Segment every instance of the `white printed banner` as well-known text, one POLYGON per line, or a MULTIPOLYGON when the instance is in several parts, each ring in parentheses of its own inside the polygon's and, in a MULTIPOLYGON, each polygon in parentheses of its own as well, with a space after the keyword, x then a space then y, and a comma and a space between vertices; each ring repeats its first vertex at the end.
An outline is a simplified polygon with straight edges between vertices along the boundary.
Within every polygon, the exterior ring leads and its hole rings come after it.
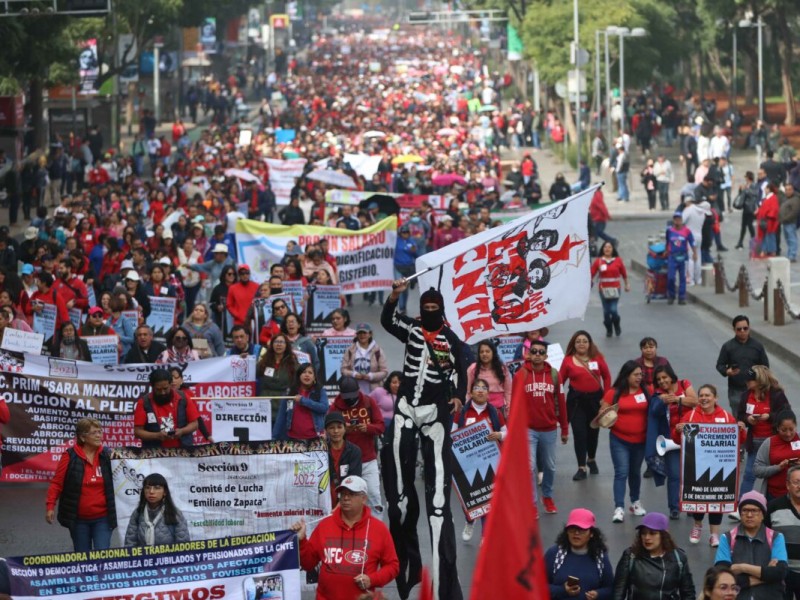
POLYGON ((117 335, 104 335, 100 336, 87 336, 83 338, 88 345, 93 364, 110 365, 115 365, 119 363, 119 348, 118 350, 119 339, 117 335))
POLYGON ((270 184, 278 205, 286 205, 289 203, 290 193, 295 184, 295 180, 303 174, 304 168, 307 160, 303 158, 285 160, 264 158, 269 168, 269 178, 270 184))

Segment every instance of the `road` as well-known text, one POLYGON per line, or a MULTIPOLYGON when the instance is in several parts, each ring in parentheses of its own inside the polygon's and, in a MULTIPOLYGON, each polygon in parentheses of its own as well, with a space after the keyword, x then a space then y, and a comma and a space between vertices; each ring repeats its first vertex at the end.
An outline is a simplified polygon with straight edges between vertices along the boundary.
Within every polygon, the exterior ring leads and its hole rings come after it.
MULTIPOLYGON (((687 378, 695 384, 712 383, 720 388, 721 396, 725 397, 725 382, 713 368, 720 345, 732 335, 730 326, 696 306, 668 306, 664 301, 645 302, 641 278, 631 275, 632 291, 621 299, 622 337, 605 339, 599 298, 593 293, 584 321, 576 319, 561 323, 551 328, 549 340, 564 345, 575 330, 585 328, 594 336, 615 374, 624 361, 639 355, 638 342, 644 335, 652 335, 658 340, 660 353, 668 358, 681 378, 687 378)), ((628 517, 623 524, 613 524, 612 466, 608 449, 608 433, 601 432, 598 462, 601 474, 580 482, 571 481, 576 466, 571 444, 558 449, 554 498, 560 510, 557 515, 542 514, 539 521, 543 545, 550 545, 563 525, 570 509, 581 506, 593 510, 598 518, 598 524, 606 536, 614 564, 633 538, 638 518, 628 517)), ((0 485, 0 556, 40 553, 66 550, 71 547, 68 533, 60 525, 48 526, 44 521, 45 485, 0 485)), ((627 259, 643 255, 648 235, 659 232, 662 226, 652 220, 615 222, 611 233, 621 239, 621 255, 627 259)), ((679 544, 687 550, 695 579, 698 585, 704 571, 713 561, 713 552, 707 544, 707 532, 699 546, 689 546, 688 539, 691 521, 683 518, 671 523, 671 530, 679 544)), ((391 371, 402 363, 401 345, 379 328, 379 307, 369 307, 359 297, 352 311, 353 322, 366 321, 375 325, 375 337, 386 353, 391 371)), ((453 495, 458 541, 458 568, 464 588, 469 589, 479 546, 479 530, 470 543, 461 542, 460 535, 464 522, 453 495)), ((643 482, 642 503, 650 511, 666 511, 665 488, 655 488, 650 479, 643 482)), ((773 369, 779 380, 789 390, 800 388, 800 375, 789 365, 776 360, 773 369)), ((419 523, 421 540, 429 539, 423 518, 419 523)), ((388 598, 397 598, 396 590, 389 589, 388 598)), ((429 558, 429 549, 423 544, 424 559, 429 558)), ((408 306, 416 307, 416 291, 408 306)))

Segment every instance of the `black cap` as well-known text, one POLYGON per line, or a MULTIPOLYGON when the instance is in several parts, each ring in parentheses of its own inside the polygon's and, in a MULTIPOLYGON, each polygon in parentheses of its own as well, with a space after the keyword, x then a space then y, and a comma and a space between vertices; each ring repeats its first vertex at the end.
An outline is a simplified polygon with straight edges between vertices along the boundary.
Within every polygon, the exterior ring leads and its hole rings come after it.
POLYGON ((359 397, 359 385, 355 378, 351 376, 343 376, 340 380, 339 384, 340 394, 343 399, 354 399, 359 397))
POLYGON ((339 423, 345 426, 345 420, 341 412, 335 411, 327 414, 324 421, 324 427, 327 428, 330 424, 339 423))

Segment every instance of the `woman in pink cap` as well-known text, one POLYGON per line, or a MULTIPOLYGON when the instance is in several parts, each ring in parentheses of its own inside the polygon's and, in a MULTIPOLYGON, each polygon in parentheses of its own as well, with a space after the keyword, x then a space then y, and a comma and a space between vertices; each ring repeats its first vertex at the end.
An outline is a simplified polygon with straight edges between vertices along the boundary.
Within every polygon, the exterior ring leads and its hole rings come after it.
POLYGON ((556 539, 556 543, 545 552, 546 569, 551 598, 556 599, 569 597, 590 600, 603 600, 611 597, 614 575, 603 533, 596 527, 595 515, 589 510, 584 508, 578 508, 571 511, 565 526, 556 539))

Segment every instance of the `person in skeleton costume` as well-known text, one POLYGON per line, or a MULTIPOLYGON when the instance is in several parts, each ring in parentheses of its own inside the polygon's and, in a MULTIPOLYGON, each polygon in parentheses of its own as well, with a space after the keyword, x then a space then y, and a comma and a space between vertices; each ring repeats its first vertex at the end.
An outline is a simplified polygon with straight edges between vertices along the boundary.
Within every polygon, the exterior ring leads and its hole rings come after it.
POLYGON ((424 463, 425 499, 433 554, 431 568, 435 597, 439 600, 461 600, 463 596, 457 574, 455 535, 449 501, 452 475, 450 466, 452 413, 460 411, 465 397, 467 363, 460 339, 444 323, 444 302, 441 294, 432 288, 420 295, 420 319, 413 319, 397 311, 398 299, 408 284, 405 280, 397 280, 382 312, 381 323, 387 331, 406 345, 401 383, 398 391, 394 417, 381 455, 390 526, 401 568, 397 581, 399 596, 405 600, 421 577, 421 561, 417 529, 420 507, 414 484, 417 448, 416 437, 420 437, 424 463))

